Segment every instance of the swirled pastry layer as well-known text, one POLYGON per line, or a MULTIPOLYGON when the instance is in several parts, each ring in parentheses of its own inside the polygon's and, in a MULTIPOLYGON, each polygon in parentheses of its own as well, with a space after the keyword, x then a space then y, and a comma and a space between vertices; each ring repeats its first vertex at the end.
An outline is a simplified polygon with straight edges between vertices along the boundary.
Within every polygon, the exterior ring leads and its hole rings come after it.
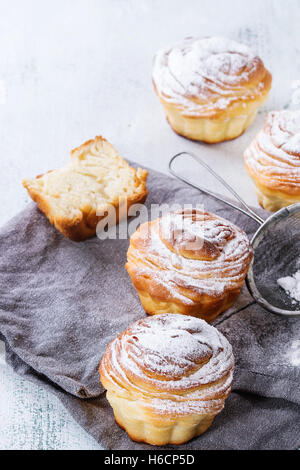
POLYGON ((221 411, 224 405, 224 401, 230 392, 232 381, 234 362, 231 346, 224 336, 216 329, 202 320, 186 316, 165 314, 142 319, 132 324, 121 334, 109 344, 101 363, 100 368, 101 380, 105 388, 121 399, 125 398, 134 402, 137 410, 143 410, 151 415, 174 417, 197 414, 207 414, 214 415, 221 411))
POLYGON ((300 111, 293 111, 287 110, 268 113, 266 120, 265 125, 245 152, 245 162, 246 168, 250 175, 261 189, 264 187, 272 191, 279 191, 287 195, 300 197, 300 111))
POLYGON ((136 288, 139 293, 145 309, 149 314, 162 313, 169 308, 169 312, 191 314, 210 320, 222 311, 228 308, 238 294, 242 285, 252 259, 252 249, 245 233, 240 229, 231 223, 210 213, 197 210, 186 210, 172 213, 143 225, 131 236, 126 267, 136 288), (152 304, 148 309, 146 297, 152 298, 152 304), (158 304, 153 306, 153 301, 158 304))
POLYGON ((272 77, 265 67, 261 59, 246 46, 237 42, 221 37, 208 37, 199 39, 188 38, 172 47, 166 48, 159 51, 154 58, 153 71, 153 80, 156 91, 161 100, 179 107, 183 115, 190 116, 214 117, 226 114, 230 108, 237 114, 252 101, 264 101, 270 89, 272 77))

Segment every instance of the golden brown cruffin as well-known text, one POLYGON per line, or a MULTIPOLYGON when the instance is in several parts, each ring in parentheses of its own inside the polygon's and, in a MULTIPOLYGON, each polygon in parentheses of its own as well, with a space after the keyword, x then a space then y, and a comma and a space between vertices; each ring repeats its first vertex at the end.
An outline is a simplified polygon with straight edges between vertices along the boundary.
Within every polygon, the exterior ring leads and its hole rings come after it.
POLYGON ((114 206, 116 213, 116 222, 122 217, 127 217, 126 207, 121 215, 119 208, 127 206, 127 210, 132 204, 144 202, 148 193, 146 183, 148 172, 140 168, 136 169, 131 167, 117 152, 109 142, 101 136, 97 136, 94 140, 89 140, 71 152, 71 161, 63 167, 49 172, 32 179, 23 179, 23 184, 31 197, 53 225, 66 237, 74 241, 82 241, 95 235, 98 222, 106 215, 110 206, 114 206))
POLYGON ((208 143, 215 143, 235 138, 242 134, 253 121, 259 107, 267 98, 271 87, 272 77, 259 57, 254 54, 247 46, 222 37, 208 37, 199 39, 187 38, 173 47, 166 48, 159 51, 154 58, 153 69, 153 81, 155 90, 164 108, 168 121, 175 132, 190 139, 204 141, 208 143))
POLYGON ((126 430, 132 440, 145 442, 153 445, 182 444, 206 431, 217 414, 223 409, 225 400, 231 391, 234 363, 232 349, 228 341, 219 331, 202 320, 187 316, 163 314, 142 319, 134 323, 109 344, 100 365, 101 382, 107 390, 107 398, 113 409, 117 423, 126 430))
POLYGON ((244 156, 246 169, 254 182, 256 191, 260 205, 264 208, 271 211, 275 211, 300 201, 300 111, 285 110, 270 112, 267 116, 264 127, 258 134, 245 152, 244 156))
POLYGON ((199 210, 179 210, 152 221, 141 225, 131 237, 128 251, 126 268, 139 295, 142 304, 146 312, 151 315, 163 313, 179 313, 198 317, 211 321, 231 306, 238 296, 251 262, 253 254, 251 246, 246 235, 242 230, 226 220, 210 213, 199 210))

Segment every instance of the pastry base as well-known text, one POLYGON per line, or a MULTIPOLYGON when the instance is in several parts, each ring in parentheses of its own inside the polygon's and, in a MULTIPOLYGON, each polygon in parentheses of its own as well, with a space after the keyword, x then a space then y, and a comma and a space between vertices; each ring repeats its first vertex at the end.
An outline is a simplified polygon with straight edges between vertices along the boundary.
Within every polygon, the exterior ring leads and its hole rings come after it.
POLYGON ((282 192, 273 190, 262 186, 255 183, 255 189, 259 203, 261 207, 269 211, 274 212, 298 202, 300 202, 300 195, 294 196, 288 195, 282 192))
POLYGON ((243 111, 243 113, 231 116, 226 114, 226 118, 211 118, 194 116, 190 117, 182 115, 177 107, 166 102, 162 102, 169 123, 174 131, 179 134, 192 140, 201 141, 208 143, 216 143, 233 139, 241 135, 251 124, 254 120, 261 102, 255 102, 248 105, 243 111))
POLYGON ((149 293, 145 291, 137 290, 143 307, 148 315, 153 315, 167 313, 183 314, 197 317, 203 319, 208 322, 212 322, 217 316, 231 307, 237 298, 240 292, 240 289, 226 293, 221 299, 216 299, 203 295, 203 300, 196 303, 190 306, 185 304, 168 301, 164 301, 149 295, 149 293))
POLYGON ((113 391, 107 391, 107 398, 113 409, 115 418, 120 427, 124 429, 132 440, 139 442, 144 442, 153 445, 161 446, 169 444, 182 444, 204 433, 212 423, 215 415, 209 415, 205 414, 170 417, 166 415, 160 415, 156 414, 152 411, 146 411, 141 405, 138 400, 130 400, 124 397, 117 396, 113 391))

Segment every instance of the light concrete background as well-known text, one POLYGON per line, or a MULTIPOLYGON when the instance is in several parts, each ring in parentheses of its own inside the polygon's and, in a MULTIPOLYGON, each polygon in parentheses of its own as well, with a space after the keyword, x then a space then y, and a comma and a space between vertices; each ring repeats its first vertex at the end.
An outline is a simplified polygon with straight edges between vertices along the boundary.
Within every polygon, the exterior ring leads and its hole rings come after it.
MULTIPOLYGON (((252 185, 243 168, 242 153, 262 124, 266 111, 290 106, 293 92, 292 83, 300 80, 300 0, 72 0, 0 0, 0 162, 0 220, 1 226, 28 203, 29 199, 21 184, 22 177, 32 176, 62 165, 68 158, 69 150, 100 133, 111 141, 124 157, 166 173, 168 160, 172 154, 186 149, 196 152, 222 174, 249 203, 257 205, 252 185), (254 124, 243 136, 234 141, 213 146, 190 142, 173 133, 166 122, 162 109, 153 91, 151 80, 151 61, 156 50, 188 36, 202 36, 222 34, 253 46, 273 74, 273 85, 270 97, 254 124)), ((24 380, 12 372, 5 363, 3 343, 0 346, 0 449, 98 449, 99 445, 78 426, 54 397, 43 389, 24 380)), ((205 181, 218 191, 223 191, 198 170, 195 177, 201 182, 205 181)))

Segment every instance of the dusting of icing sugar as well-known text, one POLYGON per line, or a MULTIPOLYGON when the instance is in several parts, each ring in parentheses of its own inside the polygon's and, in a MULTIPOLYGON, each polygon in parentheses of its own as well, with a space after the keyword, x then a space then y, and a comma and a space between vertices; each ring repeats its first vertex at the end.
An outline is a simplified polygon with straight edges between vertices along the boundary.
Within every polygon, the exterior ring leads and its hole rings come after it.
POLYGON ((288 350, 287 356, 292 366, 300 367, 300 340, 294 340, 291 346, 288 350))
POLYGON ((223 110, 237 100, 249 100, 261 93, 264 86, 263 81, 256 84, 254 88, 249 87, 249 79, 257 69, 261 61, 247 46, 222 37, 211 37, 200 39, 188 38, 172 47, 160 50, 155 56, 153 66, 153 79, 157 92, 165 100, 183 107, 184 113, 193 115, 209 113, 215 109, 223 110))
POLYGON ((102 362, 103 370, 108 375, 117 394, 125 396, 128 392, 146 408, 154 409, 159 413, 189 413, 211 411, 218 412, 223 408, 224 400, 229 392, 232 381, 234 361, 231 346, 224 336, 215 328, 200 319, 174 314, 164 314, 142 319, 131 325, 109 345, 102 362))
POLYGON ((288 276, 278 279, 277 282, 280 287, 285 290, 286 293, 293 299, 293 303, 300 302, 300 271, 295 272, 292 276, 288 276))
MULTIPOLYGON (((151 322, 151 328, 145 328, 143 323, 131 336, 134 340, 134 345, 142 354, 143 360, 147 369, 151 371, 169 378, 180 377, 189 371, 192 365, 208 360, 213 354, 212 348, 206 342, 209 338, 205 338, 198 322, 188 318, 183 321, 179 318, 174 318, 169 322, 167 318, 163 320, 157 319, 151 322)), ((210 337, 210 340, 215 341, 214 348, 221 347, 220 342, 216 344, 218 338, 210 337)), ((206 335, 208 334, 205 328, 206 335)))
POLYGON ((269 113, 264 127, 258 134, 252 143, 245 152, 245 161, 248 168, 265 179, 266 184, 273 185, 279 185, 284 189, 285 186, 294 188, 296 192, 300 185, 300 111, 283 110, 269 113))
MULTIPOLYGON (((191 305, 195 302, 183 291, 186 289, 191 290, 198 295, 206 294, 216 298, 221 297, 230 289, 240 288, 252 258, 252 250, 248 239, 245 233, 237 227, 225 220, 208 213, 202 213, 202 217, 194 223, 184 223, 183 232, 188 240, 192 239, 191 234, 197 235, 217 250, 217 255, 209 259, 201 259, 201 251, 198 259, 187 258, 176 251, 176 244, 173 251, 164 243, 156 223, 150 225, 150 236, 143 251, 132 246, 128 252, 128 260, 132 258, 139 270, 139 275, 152 280, 148 286, 150 290, 152 284, 161 285, 168 294, 170 299, 177 299, 187 305, 191 305)), ((177 226, 177 222, 182 227, 180 220, 184 217, 180 214, 173 213, 165 219, 164 229, 173 233, 177 226)))

